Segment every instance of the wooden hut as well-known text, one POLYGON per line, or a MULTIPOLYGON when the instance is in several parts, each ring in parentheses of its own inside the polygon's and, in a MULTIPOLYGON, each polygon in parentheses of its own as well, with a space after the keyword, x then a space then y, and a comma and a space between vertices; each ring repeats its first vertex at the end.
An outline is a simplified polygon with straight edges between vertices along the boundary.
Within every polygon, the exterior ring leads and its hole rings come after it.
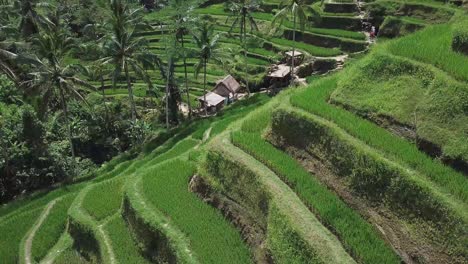
POLYGON ((212 92, 224 97, 225 97, 230 101, 237 99, 237 95, 241 88, 241 86, 234 77, 233 78, 230 74, 223 79, 218 81, 212 92))
MULTIPOLYGON (((295 52, 294 50, 294 65, 297 66, 301 64, 303 62, 304 58, 304 54, 296 50, 295 52)), ((292 64, 293 56, 293 51, 287 51, 289 52, 285 52, 285 60, 286 64, 290 65, 292 64)))
POLYGON ((206 95, 206 102, 205 100, 205 96, 200 96, 198 99, 200 106, 201 109, 204 109, 205 105, 207 106, 207 110, 211 113, 219 111, 224 106, 226 98, 213 92, 208 92, 206 95))

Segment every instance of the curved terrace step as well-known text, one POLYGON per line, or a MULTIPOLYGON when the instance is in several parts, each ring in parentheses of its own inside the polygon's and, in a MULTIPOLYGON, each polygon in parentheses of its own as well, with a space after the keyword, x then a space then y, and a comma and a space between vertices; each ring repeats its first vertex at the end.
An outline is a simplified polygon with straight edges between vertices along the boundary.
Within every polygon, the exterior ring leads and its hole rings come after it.
MULTIPOLYGON (((208 168, 213 165, 212 170, 208 169, 209 176, 227 182, 231 181, 238 182, 234 179, 228 180, 223 177, 235 177, 243 180, 248 175, 255 175, 255 179, 249 188, 255 188, 258 192, 265 191, 268 198, 262 204, 266 204, 269 212, 265 220, 268 224, 268 239, 273 258, 279 261, 309 261, 312 254, 315 261, 326 263, 356 263, 344 249, 339 240, 326 228, 316 218, 289 187, 276 176, 271 170, 255 159, 230 143, 229 139, 223 134, 212 141, 209 146, 209 155, 213 155, 208 160, 208 168), (287 251, 288 243, 295 243, 295 246, 301 245, 301 249, 295 249, 305 255, 297 255, 287 251), (229 166, 235 166, 239 168, 239 172, 233 172, 229 166), (296 241, 283 240, 290 234, 296 241), (224 175, 225 171, 229 171, 229 175, 224 175), (222 170, 215 168, 223 168, 222 170)), ((249 191, 240 186, 229 186, 235 190, 243 190, 247 193, 226 193, 232 197, 245 197, 249 191)), ((236 202, 245 203, 241 201, 236 202)))

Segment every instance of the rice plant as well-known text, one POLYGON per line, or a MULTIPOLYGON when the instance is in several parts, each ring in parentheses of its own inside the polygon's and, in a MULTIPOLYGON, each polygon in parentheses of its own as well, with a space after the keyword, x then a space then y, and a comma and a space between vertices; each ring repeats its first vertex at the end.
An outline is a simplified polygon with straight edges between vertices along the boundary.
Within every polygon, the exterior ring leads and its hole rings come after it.
POLYGON ((42 212, 43 206, 36 208, 20 213, 4 222, 0 222, 0 258, 2 263, 19 263, 19 246, 22 239, 33 225, 42 212))
POLYGON ((357 213, 349 207, 337 196, 325 186, 320 183, 313 175, 311 175, 291 157, 285 153, 277 149, 263 139, 257 134, 242 132, 232 132, 232 139, 233 143, 259 160, 271 169, 291 187, 304 202, 322 220, 324 225, 330 227, 337 235, 353 257, 359 262, 366 263, 400 263, 400 259, 384 241, 378 234, 376 230, 357 213))
POLYGON ((114 250, 115 256, 119 263, 132 264, 140 264, 151 263, 139 254, 139 249, 135 243, 124 221, 120 215, 116 213, 116 215, 112 217, 110 221, 105 225, 105 229, 111 241, 112 247, 114 250))
MULTIPOLYGON (((342 53, 339 49, 335 48, 328 48, 320 47, 300 42, 296 43, 297 48, 306 52, 314 56, 321 56, 325 57, 336 56, 342 54, 342 53)), ((292 47, 293 45, 293 41, 285 39, 279 38, 272 38, 270 41, 275 44, 276 44, 288 47, 292 47)))
POLYGON ((455 78, 462 81, 468 81, 468 61, 466 56, 461 53, 452 50, 451 46, 452 42, 452 25, 448 24, 441 25, 434 25, 412 35, 400 39, 389 44, 388 48, 390 52, 396 55, 403 56, 434 65, 451 75, 455 78))
POLYGON ((147 200, 170 218, 172 223, 178 227, 189 238, 191 247, 199 259, 201 263, 251 263, 249 250, 242 240, 240 235, 234 227, 230 225, 216 209, 203 202, 193 193, 189 192, 187 185, 190 178, 195 172, 195 167, 187 161, 177 160, 173 160, 149 170, 143 174, 143 178, 142 191, 147 200))
POLYGON ((458 199, 465 203, 468 201, 468 182, 463 175, 444 165, 439 161, 435 160, 418 150, 416 146, 405 140, 392 134, 386 130, 343 109, 328 104, 327 101, 330 95, 336 87, 336 78, 332 77, 317 81, 316 83, 309 88, 290 96, 292 105, 322 117, 335 123, 353 136, 361 140, 367 144, 383 152, 395 160, 401 162, 425 175, 433 182, 446 190, 446 192, 451 194, 454 199, 458 199))
POLYGON ((113 180, 97 184, 87 193, 83 200, 82 206, 96 221, 100 221, 110 216, 116 212, 120 207, 121 202, 122 198, 122 192, 123 178, 113 180))
POLYGON ((50 249, 57 243, 60 237, 65 231, 67 220, 68 215, 67 214, 68 209, 76 195, 74 194, 70 194, 58 200, 52 208, 47 217, 43 223, 36 232, 32 242, 31 255, 33 260, 37 262, 41 261, 47 254, 50 249))

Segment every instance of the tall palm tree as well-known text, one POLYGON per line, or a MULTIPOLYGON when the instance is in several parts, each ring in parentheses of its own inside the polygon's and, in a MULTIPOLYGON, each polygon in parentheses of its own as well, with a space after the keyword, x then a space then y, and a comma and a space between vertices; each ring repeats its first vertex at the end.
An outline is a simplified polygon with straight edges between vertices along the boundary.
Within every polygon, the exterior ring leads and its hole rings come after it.
POLYGON ((15 19, 17 16, 18 9, 15 5, 13 1, 7 0, 0 0, 0 72, 4 74, 8 79, 14 83, 16 87, 20 87, 21 81, 21 74, 20 69, 16 63, 17 51, 11 48, 18 43, 17 40, 21 35, 16 25, 15 19))
POLYGON ((149 27, 144 21, 141 13, 142 9, 132 9, 126 0, 110 0, 110 4, 111 14, 108 21, 108 25, 110 25, 110 34, 108 35, 104 46, 106 57, 102 58, 101 62, 105 64, 113 64, 115 68, 112 79, 114 87, 123 70, 126 81, 131 111, 132 121, 136 123, 137 113, 133 94, 132 81, 130 77, 130 69, 152 89, 152 85, 150 77, 145 69, 154 69, 155 66, 161 67, 160 62, 156 55, 152 53, 147 49, 148 43, 144 37, 139 37, 138 33, 149 27))
POLYGON ((307 0, 283 0, 281 4, 281 9, 275 16, 272 22, 273 28, 279 21, 279 25, 282 25, 285 20, 289 20, 291 14, 293 18, 293 48, 292 52, 291 75, 291 83, 294 79, 294 63, 296 44, 295 46, 296 36, 296 30, 297 24, 299 24, 301 32, 303 32, 307 21, 307 12, 309 12, 316 16, 316 14, 313 9, 308 4, 307 0))
POLYGON ((181 100, 179 89, 178 89, 175 77, 175 62, 178 58, 179 53, 178 48, 176 44, 176 35, 169 35, 163 40, 164 42, 165 52, 167 64, 161 71, 161 75, 166 81, 166 94, 165 98, 166 110, 166 127, 169 129, 171 123, 177 126, 178 122, 178 107, 181 100))
POLYGON ((203 69, 204 77, 203 81, 204 99, 204 107, 205 115, 208 115, 207 111, 206 96, 206 86, 207 64, 210 59, 214 59, 221 62, 225 56, 225 54, 222 49, 219 48, 219 42, 220 35, 214 32, 214 25, 207 20, 203 20, 198 26, 193 37, 194 40, 198 48, 198 54, 199 60, 195 67, 195 76, 197 77, 201 69, 203 69))
POLYGON ((190 103, 190 97, 188 83, 188 76, 187 65, 186 61, 190 50, 185 47, 185 41, 184 37, 192 31, 192 27, 196 22, 196 18, 193 13, 193 11, 199 4, 199 0, 192 0, 188 1, 184 0, 170 0, 166 8, 166 12, 169 17, 169 27, 171 31, 176 37, 176 44, 181 44, 181 49, 178 49, 183 61, 184 71, 184 76, 185 92, 187 97, 187 101, 189 112, 189 119, 192 115, 192 111, 190 103))
POLYGON ((229 32, 230 34, 238 25, 240 32, 239 36, 240 38, 240 42, 242 46, 244 56, 245 64, 245 70, 246 86, 248 94, 250 95, 249 83, 248 78, 248 73, 247 52, 248 46, 246 42, 247 26, 248 24, 251 31, 258 31, 258 27, 257 23, 254 18, 252 13, 260 10, 260 1, 256 0, 234 0, 227 3, 230 11, 235 18, 231 25, 229 32))
POLYGON ((33 36, 31 44, 33 49, 34 54, 21 54, 18 60, 23 63, 26 67, 30 67, 30 75, 32 78, 28 84, 29 89, 42 95, 43 100, 47 106, 50 99, 57 98, 63 111, 67 129, 67 134, 74 165, 75 161, 75 151, 72 138, 72 133, 67 104, 69 99, 73 97, 79 100, 86 101, 79 91, 93 89, 95 88, 86 82, 78 78, 76 68, 71 65, 65 65, 64 59, 75 46, 74 42, 69 33, 61 22, 60 16, 56 13, 44 19, 41 19, 42 23, 38 26, 39 32, 33 36))

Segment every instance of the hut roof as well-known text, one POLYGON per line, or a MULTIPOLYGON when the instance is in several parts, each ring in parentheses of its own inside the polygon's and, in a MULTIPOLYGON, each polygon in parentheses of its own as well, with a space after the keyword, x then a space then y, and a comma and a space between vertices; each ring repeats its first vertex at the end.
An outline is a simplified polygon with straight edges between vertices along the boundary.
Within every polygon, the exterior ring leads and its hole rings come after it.
POLYGON ((281 65, 277 65, 273 71, 268 74, 268 77, 277 78, 283 78, 287 76, 290 72, 290 68, 289 66, 284 64, 279 64, 281 65))
POLYGON ((241 87, 239 83, 233 76, 229 75, 223 79, 218 81, 215 88, 218 87, 219 84, 222 84, 230 90, 233 94, 237 93, 240 89, 241 87))
MULTIPOLYGON (((294 51, 294 56, 296 57, 302 56, 302 53, 298 51, 294 51)), ((292 57, 293 55, 293 51, 289 51, 284 53, 286 54, 286 55, 290 57, 292 57)))
MULTIPOLYGON (((217 94, 212 92, 208 92, 206 95, 206 100, 207 106, 216 106, 223 102, 224 102, 225 98, 217 94)), ((201 96, 197 99, 203 102, 205 101, 204 96, 201 96)))

